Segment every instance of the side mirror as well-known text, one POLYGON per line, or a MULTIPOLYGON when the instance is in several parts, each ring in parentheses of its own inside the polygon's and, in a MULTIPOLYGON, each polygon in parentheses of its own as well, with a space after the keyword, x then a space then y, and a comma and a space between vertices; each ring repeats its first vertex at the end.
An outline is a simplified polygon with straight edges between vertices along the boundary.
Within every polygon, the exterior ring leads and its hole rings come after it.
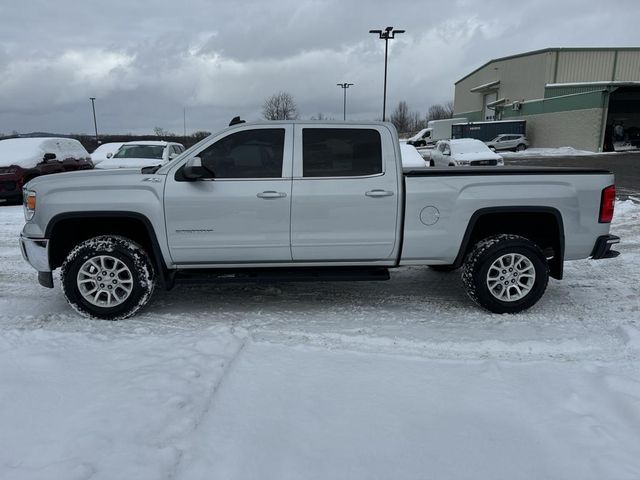
POLYGON ((209 170, 202 166, 201 158, 197 157, 193 157, 188 159, 184 165, 183 169, 183 173, 184 177, 188 180, 194 181, 209 176, 213 176, 209 170))
POLYGON ((55 153, 45 153, 43 157, 43 161, 45 162, 49 161, 54 160, 57 158, 55 153))
POLYGON ((172 160, 178 156, 178 154, 173 152, 171 153, 170 153, 168 158, 170 159, 168 160, 172 160))
POLYGON ((113 157, 113 153, 111 152, 109 152, 106 154, 106 158, 109 159, 113 157))

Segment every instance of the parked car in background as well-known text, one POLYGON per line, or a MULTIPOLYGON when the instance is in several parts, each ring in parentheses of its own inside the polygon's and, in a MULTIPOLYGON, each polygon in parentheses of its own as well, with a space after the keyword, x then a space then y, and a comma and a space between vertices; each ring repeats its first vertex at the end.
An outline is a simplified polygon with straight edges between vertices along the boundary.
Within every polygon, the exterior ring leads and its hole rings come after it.
POLYGON ((92 162, 96 165, 105 160, 112 157, 125 142, 110 142, 102 144, 95 149, 91 154, 92 162))
POLYGON ((408 171, 418 169, 422 169, 430 166, 430 160, 424 158, 418 150, 413 146, 406 143, 400 143, 400 149, 402 162, 402 166, 404 171, 408 171))
POLYGON ((524 135, 518 134, 502 134, 497 136, 490 141, 485 143, 489 148, 495 151, 501 150, 522 151, 529 147, 529 141, 524 135))
POLYGON ((107 158, 99 163, 95 168, 104 169, 127 168, 135 168, 150 167, 164 164, 176 157, 186 149, 182 144, 162 141, 133 141, 124 143, 111 158, 107 158))
POLYGON ((456 139, 454 140, 446 140, 440 141, 436 144, 436 148, 431 152, 431 159, 435 167, 450 166, 503 166, 504 162, 502 157, 488 148, 484 142, 474 139, 456 139))
POLYGON ((79 141, 68 138, 46 137, 36 138, 13 138, 0 141, 0 202, 20 202, 22 198, 22 186, 37 176, 68 171, 90 169, 94 167, 89 154, 79 141))

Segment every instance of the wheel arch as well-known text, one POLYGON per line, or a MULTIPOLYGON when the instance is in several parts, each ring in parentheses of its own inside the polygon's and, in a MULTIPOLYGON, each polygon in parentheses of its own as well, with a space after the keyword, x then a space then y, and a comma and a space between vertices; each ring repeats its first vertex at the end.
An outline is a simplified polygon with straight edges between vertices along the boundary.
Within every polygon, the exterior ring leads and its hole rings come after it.
POLYGON ((495 234, 513 234, 520 235, 534 242, 547 254, 551 248, 553 255, 549 262, 550 276, 557 279, 562 279, 565 247, 564 226, 562 216, 558 209, 545 206, 502 206, 482 208, 474 212, 469 221, 466 229, 457 255, 453 265, 459 268, 463 263, 466 255, 477 241, 495 234))
POLYGON ((49 221, 45 230, 45 238, 49 238, 49 261, 52 270, 59 267, 73 247, 80 242, 99 235, 121 235, 139 243, 148 253, 157 269, 160 281, 166 286, 169 276, 167 267, 152 222, 144 215, 138 212, 122 211, 80 211, 78 212, 67 212, 56 215, 49 221))

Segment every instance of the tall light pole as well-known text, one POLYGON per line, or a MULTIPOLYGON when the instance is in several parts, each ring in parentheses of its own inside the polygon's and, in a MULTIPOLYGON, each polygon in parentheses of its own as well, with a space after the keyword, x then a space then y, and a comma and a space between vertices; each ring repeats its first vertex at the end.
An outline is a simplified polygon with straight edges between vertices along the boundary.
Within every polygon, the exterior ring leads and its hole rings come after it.
POLYGON ((394 30, 393 27, 386 27, 385 30, 371 30, 368 32, 379 35, 379 38, 385 40, 385 56, 384 79, 383 108, 383 115, 382 120, 385 121, 386 117, 386 100, 387 78, 387 69, 388 47, 388 39, 394 39, 396 34, 405 33, 405 30, 394 30))
POLYGON ((343 90, 343 120, 346 120, 346 94, 347 90, 349 87, 355 85, 352 83, 338 83, 337 86, 341 87, 343 90))
POLYGON ((96 144, 98 145, 99 140, 98 139, 98 134, 96 117, 95 108, 95 103, 96 97, 90 97, 90 98, 92 105, 94 124, 95 134, 96 144))
POLYGON ((186 137, 186 107, 183 107, 183 135, 185 139, 186 137))

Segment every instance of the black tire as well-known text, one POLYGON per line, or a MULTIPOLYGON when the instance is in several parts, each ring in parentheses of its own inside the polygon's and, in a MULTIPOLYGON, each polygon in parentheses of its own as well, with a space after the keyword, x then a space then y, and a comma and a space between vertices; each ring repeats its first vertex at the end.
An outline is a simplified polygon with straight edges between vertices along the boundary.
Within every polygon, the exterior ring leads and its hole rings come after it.
MULTIPOLYGON (((108 320, 118 320, 127 318, 135 314, 149 302, 155 286, 155 272, 150 257, 141 246, 125 237, 104 235, 89 239, 77 245, 68 255, 61 268, 61 280, 63 292, 70 305, 79 313, 86 317, 108 320), (81 291, 80 284, 95 288, 101 292, 95 294, 95 302, 104 303, 104 297, 110 303, 111 297, 116 298, 116 290, 105 291, 105 288, 110 288, 110 282, 117 283, 118 279, 131 290, 127 293, 124 288, 120 288, 121 303, 111 306, 97 305, 88 300, 81 291), (98 267, 102 258, 106 263, 101 264, 114 270, 119 266, 127 266, 122 273, 107 274, 103 280, 100 272, 93 273, 91 278, 85 273, 78 274, 85 265, 84 273, 93 266, 88 262, 93 259, 98 267), (115 277, 124 277, 116 279, 108 276, 115 277), (83 283, 79 280, 84 277, 83 283)), ((93 295, 92 291, 84 293, 93 295)))
MULTIPOLYGON (((462 278, 467 294, 474 302, 492 312, 497 313, 517 313, 527 309, 534 305, 543 295, 548 283, 549 269, 545 256, 539 247, 528 239, 517 235, 507 234, 502 234, 489 237, 477 243, 467 256, 463 267, 462 278), (495 268, 495 263, 504 255, 515 254, 526 259, 522 264, 516 261, 516 265, 526 265, 527 260, 535 271, 535 278, 524 282, 532 282, 523 286, 517 278, 513 278, 511 273, 507 272, 505 278, 506 289, 504 293, 513 292, 517 295, 521 287, 530 289, 521 298, 504 302, 491 292, 488 285, 490 270, 500 276, 501 272, 495 268), (506 283, 515 280, 518 284, 513 286, 506 283)), ((494 276, 494 281, 501 284, 495 286, 499 288, 497 295, 501 294, 504 287, 502 283, 503 277, 499 277, 499 283, 494 276)), ((522 274, 520 281, 526 276, 522 274)))
POLYGON ((453 265, 429 265, 429 268, 437 272, 450 272, 455 270, 460 267, 457 267, 453 265))
POLYGON ((527 149, 526 145, 522 144, 518 144, 516 148, 516 151, 523 151, 527 149))

